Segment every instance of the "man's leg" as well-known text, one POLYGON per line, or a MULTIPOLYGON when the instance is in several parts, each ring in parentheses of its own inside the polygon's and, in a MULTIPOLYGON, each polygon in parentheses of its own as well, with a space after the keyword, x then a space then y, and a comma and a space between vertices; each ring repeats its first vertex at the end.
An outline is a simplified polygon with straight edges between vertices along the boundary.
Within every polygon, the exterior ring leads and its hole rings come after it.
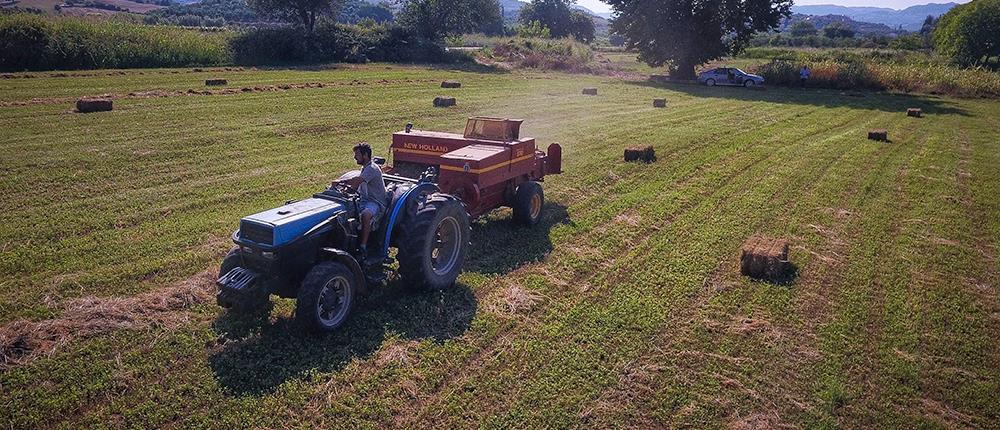
POLYGON ((366 249, 367 242, 370 232, 371 226, 372 214, 367 207, 361 212, 362 224, 362 229, 360 241, 360 245, 362 249, 366 249))

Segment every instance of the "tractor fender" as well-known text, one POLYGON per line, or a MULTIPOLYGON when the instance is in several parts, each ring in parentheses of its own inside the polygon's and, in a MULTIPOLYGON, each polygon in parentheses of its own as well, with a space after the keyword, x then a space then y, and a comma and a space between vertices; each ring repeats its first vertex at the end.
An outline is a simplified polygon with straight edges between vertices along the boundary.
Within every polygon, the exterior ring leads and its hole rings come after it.
POLYGON ((383 245, 382 255, 388 255, 388 250, 392 233, 394 228, 402 218, 403 213, 406 209, 407 204, 411 196, 417 196, 421 194, 420 192, 425 190, 429 193, 437 192, 438 188, 435 184, 428 182, 421 182, 409 188, 397 199, 393 202, 391 211, 389 213, 388 223, 386 223, 385 234, 383 245))
POLYGON ((359 288, 359 292, 366 295, 368 291, 365 275, 356 259, 346 252, 342 250, 329 247, 321 248, 321 252, 331 258, 331 260, 342 263, 354 274, 356 283, 359 288))

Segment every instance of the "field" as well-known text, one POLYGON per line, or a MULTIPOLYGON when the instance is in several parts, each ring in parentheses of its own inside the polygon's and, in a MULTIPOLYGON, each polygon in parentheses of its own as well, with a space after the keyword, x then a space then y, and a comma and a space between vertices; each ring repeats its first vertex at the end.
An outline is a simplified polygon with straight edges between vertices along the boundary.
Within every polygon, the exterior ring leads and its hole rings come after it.
POLYGON ((0 428, 202 427, 433 428, 479 427, 908 428, 995 428, 1000 419, 1000 168, 1000 103, 994 100, 774 88, 762 91, 651 84, 603 77, 532 72, 485 72, 375 64, 304 70, 211 70, 171 69, 23 74, 0 80, 0 187, 4 208, 0 220, 0 428), (323 337, 301 335, 291 322, 293 302, 275 299, 269 318, 236 319, 220 311, 213 298, 215 272, 240 217, 314 192, 352 166, 350 147, 366 140, 384 155, 391 135, 410 120, 419 128, 460 132, 468 115, 525 117, 523 134, 564 145, 564 174, 545 179, 545 218, 532 230, 512 226, 504 209, 474 223, 472 253, 457 286, 443 293, 413 293, 397 283, 366 298, 339 333, 323 337), (797 276, 782 285, 749 281, 738 274, 739 248, 753 234, 789 238, 797 276), (99 94, 116 96, 113 113, 73 114, 74 97, 99 94), (623 147, 650 143, 660 159, 654 164, 622 163, 623 147), (228 77, 230 91, 202 94, 207 77, 228 77), (431 98, 446 92, 459 98, 456 108, 432 109, 431 98), (864 139, 871 128, 887 128, 889 144, 864 139), (437 88, 445 78, 463 82, 459 90, 437 88), (906 118, 906 107, 922 107, 925 118, 906 118), (600 88, 596 98, 579 94, 586 85, 600 88), (653 109, 652 98, 667 98, 667 109, 653 109))

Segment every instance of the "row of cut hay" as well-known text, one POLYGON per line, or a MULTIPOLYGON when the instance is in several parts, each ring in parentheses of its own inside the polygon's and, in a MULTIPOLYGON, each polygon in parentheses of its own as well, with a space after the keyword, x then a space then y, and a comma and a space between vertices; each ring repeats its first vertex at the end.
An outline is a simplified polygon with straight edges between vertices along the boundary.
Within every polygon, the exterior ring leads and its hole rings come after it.
MULTIPOLYGON (((807 86, 840 89, 862 89, 945 94, 969 97, 1000 97, 1000 75, 985 70, 969 69, 960 69, 950 66, 938 64, 916 64, 882 63, 870 61, 855 61, 843 62, 828 60, 810 64, 811 74, 807 86)), ((781 60, 775 60, 751 69, 761 75, 769 85, 799 85, 799 64, 781 60)))

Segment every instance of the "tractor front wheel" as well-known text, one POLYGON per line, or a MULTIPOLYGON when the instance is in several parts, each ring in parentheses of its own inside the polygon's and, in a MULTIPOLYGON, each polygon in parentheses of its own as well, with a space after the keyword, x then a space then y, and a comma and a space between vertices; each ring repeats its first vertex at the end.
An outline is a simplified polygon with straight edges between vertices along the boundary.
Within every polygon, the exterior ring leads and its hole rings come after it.
POLYGON ((297 297, 295 315, 296 321, 306 329, 317 332, 329 332, 342 325, 347 318, 354 303, 358 286, 353 273, 341 263, 326 261, 314 266, 308 273, 303 281, 297 297))
POLYGON ((541 217, 542 209, 544 202, 544 196, 542 186, 537 182, 531 181, 520 184, 516 190, 513 208, 513 218, 517 222, 527 226, 532 226, 538 223, 541 217))
POLYGON ((471 232, 468 214, 461 202, 452 196, 440 194, 432 194, 416 207, 415 212, 404 218, 399 226, 401 230, 398 242, 399 273, 403 281, 415 288, 422 289, 440 290, 452 286, 460 273, 470 244, 471 232))

